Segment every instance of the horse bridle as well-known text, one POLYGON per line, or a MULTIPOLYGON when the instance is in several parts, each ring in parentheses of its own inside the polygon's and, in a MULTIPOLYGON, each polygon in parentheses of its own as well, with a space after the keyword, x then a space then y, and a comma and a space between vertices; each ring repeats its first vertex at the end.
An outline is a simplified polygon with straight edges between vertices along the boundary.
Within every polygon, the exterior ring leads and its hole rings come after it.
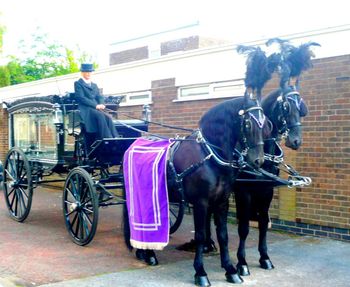
POLYGON ((262 129, 265 123, 266 119, 262 107, 258 106, 254 106, 247 109, 238 111, 240 116, 241 116, 241 131, 243 146, 243 148, 241 152, 242 155, 246 156, 249 149, 255 148, 255 147, 264 145, 264 141, 259 141, 258 143, 254 144, 248 144, 247 135, 247 133, 251 131, 252 127, 252 120, 254 120, 258 125, 258 127, 262 129), (259 116, 257 118, 252 112, 254 111, 258 111, 259 116))
POLYGON ((301 122, 299 121, 293 124, 292 125, 288 123, 287 119, 291 111, 290 101, 293 101, 296 105, 297 108, 300 112, 300 104, 302 100, 298 91, 294 90, 284 94, 282 93, 277 99, 277 106, 278 110, 277 125, 278 133, 282 135, 282 139, 288 137, 289 131, 294 128, 300 126, 302 126, 301 122))

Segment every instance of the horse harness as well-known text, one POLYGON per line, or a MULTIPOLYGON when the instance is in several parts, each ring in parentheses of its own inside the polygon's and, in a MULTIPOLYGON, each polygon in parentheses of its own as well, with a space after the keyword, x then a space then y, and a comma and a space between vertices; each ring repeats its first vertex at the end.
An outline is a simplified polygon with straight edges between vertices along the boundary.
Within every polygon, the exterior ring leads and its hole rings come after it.
POLYGON ((263 109, 259 106, 255 107, 252 107, 245 110, 240 110, 239 114, 241 117, 241 129, 242 141, 244 145, 242 152, 234 149, 234 156, 238 159, 234 161, 228 161, 224 159, 216 152, 214 148, 220 148, 209 143, 200 130, 197 130, 193 133, 196 137, 195 141, 200 144, 204 151, 207 155, 200 161, 191 165, 180 173, 177 173, 174 163, 174 156, 181 142, 187 139, 174 139, 175 142, 169 150, 169 155, 168 166, 174 176, 178 191, 179 191, 183 201, 184 197, 183 179, 194 172, 201 166, 205 164, 208 160, 213 159, 217 165, 226 168, 240 170, 246 166, 246 164, 243 157, 247 154, 248 150, 257 146, 265 144, 260 141, 254 145, 248 145, 248 142, 246 134, 251 130, 253 119, 258 124, 259 128, 262 128, 265 122, 266 118, 263 113, 263 109), (251 112, 258 111, 259 113, 258 118, 251 112))
POLYGON ((278 129, 278 133, 282 135, 282 138, 286 138, 288 135, 290 130, 295 127, 302 126, 301 122, 299 121, 292 125, 288 124, 287 119, 291 112, 291 108, 290 103, 289 101, 293 101, 297 107, 298 111, 300 111, 300 107, 302 100, 298 91, 296 91, 293 87, 293 90, 285 94, 281 93, 281 94, 277 99, 277 106, 279 114, 277 119, 278 123, 277 127, 278 129))

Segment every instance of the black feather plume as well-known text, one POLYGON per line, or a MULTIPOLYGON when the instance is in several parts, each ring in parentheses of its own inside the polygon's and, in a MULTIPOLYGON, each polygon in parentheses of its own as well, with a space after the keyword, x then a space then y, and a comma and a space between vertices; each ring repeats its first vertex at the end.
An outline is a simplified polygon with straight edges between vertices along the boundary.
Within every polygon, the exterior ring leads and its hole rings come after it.
POLYGON ((254 92, 255 90, 260 98, 262 88, 263 88, 267 81, 271 79, 273 73, 276 69, 281 58, 276 54, 274 54, 269 57, 267 57, 265 52, 259 47, 247 46, 240 45, 236 48, 238 53, 247 55, 245 80, 245 84, 246 88, 251 88, 254 92))
POLYGON ((300 76, 302 72, 307 70, 312 67, 312 63, 311 60, 314 56, 313 52, 309 49, 311 45, 312 46, 320 46, 319 44, 314 42, 310 42, 310 43, 303 44, 296 48, 291 50, 290 53, 287 58, 288 63, 290 66, 290 77, 296 77, 300 76))
POLYGON ((288 40, 283 40, 278 38, 274 38, 267 41, 266 45, 269 46, 275 43, 279 44, 280 48, 280 85, 283 89, 291 77, 299 77, 302 72, 312 67, 311 58, 314 56, 312 52, 309 48, 312 46, 320 46, 318 43, 312 42, 300 45, 298 48, 290 44, 288 40))

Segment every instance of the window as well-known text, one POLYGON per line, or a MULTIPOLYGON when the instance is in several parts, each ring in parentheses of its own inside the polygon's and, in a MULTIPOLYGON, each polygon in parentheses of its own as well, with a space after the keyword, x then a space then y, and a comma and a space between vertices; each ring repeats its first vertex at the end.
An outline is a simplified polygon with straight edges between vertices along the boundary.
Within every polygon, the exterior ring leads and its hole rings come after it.
POLYGON ((236 81, 231 81, 216 83, 210 85, 210 94, 214 97, 236 97, 243 96, 244 94, 245 89, 244 80, 234 80, 236 81))
POLYGON ((196 85, 191 85, 187 86, 179 87, 178 92, 178 97, 177 101, 196 100, 206 99, 213 98, 234 97, 243 96, 245 88, 243 79, 228 81, 211 83, 196 85))
POLYGON ((57 159, 57 154, 56 131, 53 121, 53 117, 51 112, 46 112, 21 113, 17 113, 13 115, 13 130, 14 146, 16 146, 23 150, 29 159, 37 158, 48 159, 57 159))
POLYGON ((124 96, 120 104, 122 106, 142 105, 147 104, 151 104, 151 91, 142 91, 138 92, 133 92, 122 94, 115 94, 112 96, 124 96))

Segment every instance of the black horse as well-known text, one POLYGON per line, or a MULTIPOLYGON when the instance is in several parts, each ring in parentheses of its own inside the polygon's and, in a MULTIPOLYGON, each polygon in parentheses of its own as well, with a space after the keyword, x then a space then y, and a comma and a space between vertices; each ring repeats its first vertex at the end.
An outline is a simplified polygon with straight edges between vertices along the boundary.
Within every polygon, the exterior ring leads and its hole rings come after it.
MULTIPOLYGON (((311 67, 311 55, 310 46, 319 45, 315 43, 310 43, 304 44, 298 47, 294 47, 286 42, 278 40, 281 46, 281 75, 280 88, 262 99, 262 105, 265 115, 272 121, 273 127, 271 137, 265 141, 264 149, 265 151, 265 162, 262 169, 279 176, 279 170, 278 166, 283 158, 283 153, 279 144, 284 137, 285 145, 293 150, 297 150, 302 143, 302 132, 301 117, 306 116, 308 111, 305 103, 298 92, 299 88, 299 77, 301 73, 311 67)), ((255 176, 242 174, 239 178, 244 180, 235 182, 234 187, 238 224, 238 232, 240 239, 237 255, 238 261, 237 268, 240 275, 245 276, 250 274, 248 266, 245 257, 245 242, 249 232, 249 220, 254 219, 258 221, 259 231, 259 238, 258 249, 260 253, 260 266, 264 269, 273 269, 274 267, 268 255, 266 238, 267 234, 269 219, 268 211, 273 197, 273 185, 267 184, 260 182, 249 182, 249 179, 258 179, 255 176), (244 181, 248 178, 248 182, 244 181)))
MULTIPOLYGON (((216 105, 203 115, 199 122, 199 130, 178 143, 173 148, 169 162, 168 183, 169 199, 178 196, 183 197, 185 201, 193 205, 193 211, 195 231, 196 250, 194 262, 195 276, 195 284, 201 286, 211 286, 203 264, 203 251, 206 240, 206 219, 208 214, 214 214, 217 236, 220 248, 221 266, 225 269, 227 282, 239 283, 243 281, 238 274, 230 259, 228 247, 227 219, 229 203, 229 198, 233 184, 243 163, 242 154, 244 155, 244 160, 251 165, 258 167, 262 165, 264 160, 263 135, 268 130, 269 126, 260 106, 259 99, 252 96, 255 89, 259 91, 267 80, 266 73, 272 73, 260 65, 267 63, 265 54, 260 49, 252 52, 257 58, 250 63, 258 73, 255 77, 255 84, 248 86, 244 97, 235 98, 216 105)), ((152 265, 157 263, 155 253, 150 250, 143 251, 137 250, 137 256, 152 265)), ((124 212, 125 241, 130 248, 128 228, 129 227, 127 214, 124 212)))

